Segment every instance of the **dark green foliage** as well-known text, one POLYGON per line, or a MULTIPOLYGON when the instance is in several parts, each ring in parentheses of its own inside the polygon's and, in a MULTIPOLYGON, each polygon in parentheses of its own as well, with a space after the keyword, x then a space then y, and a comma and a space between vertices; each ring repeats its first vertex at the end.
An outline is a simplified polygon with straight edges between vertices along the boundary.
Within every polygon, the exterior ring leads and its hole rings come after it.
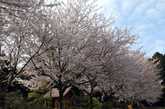
POLYGON ((28 93, 28 100, 29 102, 28 103, 33 105, 38 104, 39 105, 44 104, 44 101, 47 100, 52 99, 50 98, 44 98, 44 96, 50 89, 51 88, 46 88, 46 86, 43 86, 42 88, 31 91, 33 92, 28 93))
MULTIPOLYGON (((20 105, 20 103, 22 103, 26 102, 27 94, 29 90, 29 89, 22 84, 18 84, 20 83, 14 79, 17 77, 17 71, 16 67, 11 66, 9 61, 5 60, 0 60, 0 108, 13 108, 18 107, 15 105, 20 105)), ((23 72, 20 72, 21 76, 23 72)), ((27 76, 26 78, 28 78, 27 76)), ((19 78, 19 75, 18 76, 19 78)), ((29 79, 30 81, 30 78, 29 79)))
POLYGON ((7 85, 8 80, 7 82, 8 78, 10 72, 10 68, 5 64, 6 59, 4 62, 4 60, 0 60, 0 92, 2 93, 7 85))
POLYGON ((97 98, 96 100, 96 97, 91 98, 93 99, 93 104, 94 108, 92 109, 102 109, 102 103, 99 102, 97 98))
POLYGON ((30 76, 23 74, 22 74, 18 77, 21 78, 23 80, 29 80, 33 78, 34 77, 36 76, 34 75, 28 75, 30 76))
POLYGON ((7 96, 6 97, 6 102, 5 102, 6 104, 6 108, 8 109, 12 108, 11 109, 19 107, 17 106, 25 102, 25 100, 22 95, 20 91, 18 90, 16 91, 8 92, 7 96))
POLYGON ((13 103, 11 107, 7 106, 7 109, 51 109, 45 106, 43 105, 45 104, 40 105, 42 104, 30 104, 24 101, 19 100, 15 100, 14 103, 14 105, 13 103))
POLYGON ((124 102, 118 102, 118 99, 114 98, 110 99, 108 101, 104 102, 103 103, 103 109, 127 109, 127 104, 124 102))
POLYGON ((165 85, 165 55, 161 54, 158 52, 157 52, 152 56, 153 57, 149 59, 152 61, 155 60, 154 63, 158 63, 159 62, 159 64, 157 66, 157 67, 160 71, 160 75, 162 80, 163 80, 162 84, 165 85))
MULTIPOLYGON (((75 98, 73 102, 74 106, 74 108, 72 109, 88 109, 89 105, 89 101, 90 97, 88 96, 81 96, 76 98, 75 98)), ((93 109, 102 109, 102 102, 101 104, 97 98, 96 100, 96 97, 91 98, 93 99, 93 109)))
MULTIPOLYGON (((165 54, 162 54, 158 52, 157 52, 152 56, 153 57, 148 60, 151 61, 155 61, 153 62, 158 64, 157 67, 160 71, 159 76, 160 74, 160 78, 162 81, 162 85, 165 86, 165 54)), ((165 106, 164 102, 165 104, 165 87, 163 90, 163 94, 161 99, 159 103, 158 103, 154 105, 161 106, 165 106)))
POLYGON ((42 97, 46 94, 45 93, 50 89, 44 87, 38 90, 34 90, 30 92, 28 92, 29 90, 28 91, 25 87, 26 91, 24 90, 24 86, 14 83, 16 84, 12 86, 16 86, 12 88, 10 88, 10 92, 7 93, 6 100, 6 108, 9 109, 49 109, 49 108, 45 106, 44 102, 46 99, 48 103, 48 100, 52 101, 50 99, 42 97), (24 92, 22 91, 23 89, 24 91, 24 92))
MULTIPOLYGON (((17 69, 13 68, 10 66, 9 65, 10 63, 5 60, 6 61, 2 60, 0 62, 0 97, 0 109, 2 108, 11 109, 33 109, 31 108, 40 109, 46 109, 46 107, 44 105, 44 97, 43 97, 45 93, 49 91, 49 89, 44 87, 38 90, 35 90, 29 93, 29 89, 22 84, 18 84, 20 83, 17 81, 12 81, 14 80, 13 78, 15 75, 17 71, 17 69), (10 83, 9 80, 12 80, 10 83)), ((33 75, 29 75, 31 76, 25 75, 22 73, 24 72, 20 72, 20 73, 17 77, 22 79, 25 80, 29 80, 35 76, 33 75)))
POLYGON ((5 102, 6 106, 4 106, 8 109, 9 109, 12 108, 10 109, 16 108, 17 109, 18 106, 22 104, 26 103, 27 99, 27 94, 29 90, 29 89, 21 84, 17 84, 19 83, 16 81, 15 82, 14 81, 10 87, 9 86, 7 93, 6 91, 5 102))
POLYGON ((15 82, 14 81, 10 87, 9 87, 7 92, 6 93, 5 100, 5 104, 6 104, 5 108, 9 109, 12 108, 10 109, 16 108, 17 109, 18 106, 22 104, 26 103, 27 99, 27 94, 29 90, 29 89, 21 84, 17 84, 19 83, 16 81, 15 82))
POLYGON ((148 60, 153 61, 155 62, 153 63, 158 63, 157 67, 160 71, 159 75, 160 75, 162 80, 163 80, 162 84, 165 85, 165 55, 161 54, 158 52, 157 52, 152 56, 153 57, 148 60))
POLYGON ((5 100, 7 93, 9 85, 8 79, 9 77, 10 71, 11 73, 11 67, 10 69, 8 65, 10 64, 6 63, 6 60, 0 60, 0 108, 4 108, 5 106, 5 101, 7 100, 5 100))

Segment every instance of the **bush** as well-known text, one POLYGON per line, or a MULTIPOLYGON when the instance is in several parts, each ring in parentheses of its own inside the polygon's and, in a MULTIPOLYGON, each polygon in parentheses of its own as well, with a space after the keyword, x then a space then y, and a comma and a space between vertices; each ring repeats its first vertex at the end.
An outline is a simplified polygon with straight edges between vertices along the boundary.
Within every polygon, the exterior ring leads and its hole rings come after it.
MULTIPOLYGON (((73 109, 88 109, 89 103, 89 96, 81 96, 78 98, 74 99, 73 103, 74 103, 73 109)), ((98 102, 100 101, 95 97, 91 98, 93 99, 93 109, 102 109, 102 103, 98 102)))

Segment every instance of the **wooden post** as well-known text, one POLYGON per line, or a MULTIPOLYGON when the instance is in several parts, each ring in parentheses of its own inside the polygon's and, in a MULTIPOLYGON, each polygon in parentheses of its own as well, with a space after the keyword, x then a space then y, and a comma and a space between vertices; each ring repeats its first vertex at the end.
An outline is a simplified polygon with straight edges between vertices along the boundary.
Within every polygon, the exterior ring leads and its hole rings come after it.
POLYGON ((55 100, 55 109, 59 108, 58 107, 58 100, 55 100))
POLYGON ((65 106, 66 102, 67 101, 63 100, 63 105, 64 109, 66 109, 66 104, 65 106))
POLYGON ((68 109, 68 101, 66 101, 66 104, 65 104, 68 109))
POLYGON ((46 105, 46 99, 45 101, 45 107, 46 105))
POLYGON ((132 109, 132 105, 128 105, 128 109, 132 109))

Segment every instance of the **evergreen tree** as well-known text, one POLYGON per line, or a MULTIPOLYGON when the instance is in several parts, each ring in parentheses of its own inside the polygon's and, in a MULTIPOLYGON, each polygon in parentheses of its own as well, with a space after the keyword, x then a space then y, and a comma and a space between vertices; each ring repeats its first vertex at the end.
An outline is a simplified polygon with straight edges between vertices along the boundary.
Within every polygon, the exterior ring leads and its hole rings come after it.
MULTIPOLYGON (((155 55, 151 56, 153 57, 148 60, 153 61, 154 61, 155 64, 157 64, 157 68, 158 68, 160 73, 159 73, 161 81, 162 80, 161 84, 164 86, 165 86, 165 54, 162 54, 158 52, 157 52, 153 54, 155 55)), ((160 106, 164 105, 165 107, 165 89, 164 87, 163 91, 162 99, 160 100, 159 104, 156 105, 162 105, 160 106)))

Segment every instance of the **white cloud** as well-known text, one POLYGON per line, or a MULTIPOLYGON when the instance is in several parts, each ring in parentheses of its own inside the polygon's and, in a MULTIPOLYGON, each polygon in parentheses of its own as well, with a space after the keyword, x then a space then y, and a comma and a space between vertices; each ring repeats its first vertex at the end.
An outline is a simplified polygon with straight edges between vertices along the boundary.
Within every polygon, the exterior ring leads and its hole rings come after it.
POLYGON ((160 10, 158 11, 164 14, 165 6, 165 1, 164 0, 160 1, 162 0, 159 0, 156 5, 157 10, 160 10))
POLYGON ((154 27, 154 24, 150 23, 151 24, 147 24, 143 23, 145 24, 139 24, 136 26, 139 32, 140 31, 145 30, 145 29, 154 27))
POLYGON ((165 23, 165 18, 163 19, 161 19, 157 22, 160 24, 161 24, 165 23))
POLYGON ((129 19, 138 19, 142 17, 144 17, 144 15, 147 9, 151 7, 155 4, 155 0, 147 0, 149 1, 143 0, 141 3, 136 6, 133 13, 130 17, 129 19))
POLYGON ((121 11, 120 13, 121 7, 121 0, 98 0, 97 3, 99 7, 103 6, 101 10, 99 11, 103 13, 104 13, 105 17, 107 17, 107 18, 112 15, 114 15, 112 16, 116 19, 113 19, 118 21, 116 22, 123 22, 124 20, 123 16, 121 16, 121 11))
MULTIPOLYGON (((139 38, 139 42, 141 42, 142 46, 148 47, 148 41, 151 40, 152 37, 151 36, 147 36, 143 35, 143 36, 139 38)), ((146 34, 145 32, 144 34, 146 34)))
POLYGON ((131 13, 134 7, 139 3, 140 3, 141 0, 122 0, 121 7, 121 11, 122 15, 127 16, 131 13))
POLYGON ((116 8, 116 1, 112 0, 99 0, 95 3, 97 3, 99 7, 102 7, 101 11, 105 13, 113 13, 115 8, 116 8))
POLYGON ((152 9, 148 9, 145 14, 146 14, 147 17, 152 19, 155 18, 160 18, 161 16, 158 10, 153 8, 152 9))
POLYGON ((163 37, 165 41, 165 24, 163 28, 161 28, 161 31, 158 31, 158 34, 162 35, 159 37, 163 37))

